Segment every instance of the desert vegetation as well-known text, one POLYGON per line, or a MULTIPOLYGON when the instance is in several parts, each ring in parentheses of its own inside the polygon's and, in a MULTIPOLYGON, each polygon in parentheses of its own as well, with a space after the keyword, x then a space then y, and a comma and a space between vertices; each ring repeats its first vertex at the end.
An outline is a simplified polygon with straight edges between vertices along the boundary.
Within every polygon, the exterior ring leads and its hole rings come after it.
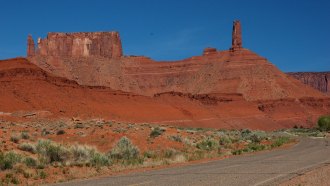
POLYGON ((296 136, 324 136, 325 132, 319 128, 307 129, 296 127, 291 129, 269 132, 245 129, 241 130, 223 130, 203 128, 187 128, 164 125, 123 123, 111 121, 95 120, 82 121, 75 119, 63 121, 40 121, 15 123, 11 122, 1 122, 0 132, 1 136, 0 153, 0 184, 36 184, 58 182, 104 174, 114 174, 120 171, 141 168, 150 168, 211 158, 220 158, 265 150, 270 150, 294 141, 296 136))
POLYGON ((327 116, 321 116, 318 120, 318 128, 323 131, 330 131, 330 115, 325 115, 327 116))

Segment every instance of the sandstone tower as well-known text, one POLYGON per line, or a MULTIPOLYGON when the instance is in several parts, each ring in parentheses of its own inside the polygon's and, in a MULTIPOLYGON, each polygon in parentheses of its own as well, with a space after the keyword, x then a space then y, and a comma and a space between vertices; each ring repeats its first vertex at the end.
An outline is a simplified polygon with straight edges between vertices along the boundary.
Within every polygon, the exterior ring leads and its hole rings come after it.
POLYGON ((33 57, 35 54, 35 46, 34 41, 31 35, 28 35, 27 44, 27 57, 33 57))
POLYGON ((236 20, 233 23, 232 40, 232 45, 231 50, 234 51, 238 50, 242 48, 242 34, 240 21, 236 20))

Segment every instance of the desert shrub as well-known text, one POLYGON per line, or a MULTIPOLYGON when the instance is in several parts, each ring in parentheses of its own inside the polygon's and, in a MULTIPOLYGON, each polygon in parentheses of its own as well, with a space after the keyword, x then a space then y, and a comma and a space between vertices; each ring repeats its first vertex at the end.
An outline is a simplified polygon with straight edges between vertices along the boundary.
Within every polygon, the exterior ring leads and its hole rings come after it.
POLYGON ((205 153, 206 152, 201 150, 197 149, 199 150, 194 150, 193 152, 186 154, 188 161, 192 161, 197 160, 204 158, 205 153))
POLYGON ((175 136, 170 136, 169 139, 177 142, 182 142, 182 140, 181 136, 177 135, 175 136))
POLYGON ((244 140, 248 140, 252 142, 253 143, 259 143, 263 140, 267 138, 267 134, 265 132, 261 131, 250 131, 248 132, 242 132, 242 136, 244 140))
POLYGON ((274 147, 278 147, 283 145, 283 144, 288 142, 290 139, 289 137, 283 136, 284 137, 280 137, 275 140, 271 145, 272 149, 274 147))
POLYGON ((231 139, 227 136, 224 136, 220 138, 219 143, 220 145, 224 145, 231 144, 232 143, 231 139))
POLYGON ((14 184, 15 185, 20 184, 19 180, 18 179, 15 175, 11 173, 7 173, 5 176, 5 181, 6 185, 10 185, 10 183, 14 184))
POLYGON ((30 153, 35 153, 36 152, 36 148, 34 144, 27 143, 23 143, 19 145, 18 148, 19 149, 23 151, 32 152, 30 153))
POLYGON ((330 131, 330 115, 326 116, 321 116, 318 120, 318 126, 321 131, 330 131))
POLYGON ((11 141, 15 143, 18 143, 20 139, 20 136, 19 136, 15 134, 13 134, 12 136, 11 134, 10 141, 11 141))
POLYGON ((218 142, 210 138, 207 138, 201 141, 202 142, 197 143, 196 147, 199 149, 209 151, 217 149, 219 146, 218 142))
POLYGON ((261 144, 254 143, 250 143, 247 148, 251 151, 260 151, 266 149, 266 146, 261 144))
POLYGON ((176 149, 169 148, 171 149, 166 149, 164 152, 164 157, 167 158, 172 158, 179 153, 178 152, 178 151, 174 150, 176 149))
POLYGON ((15 164, 21 161, 21 155, 18 154, 12 151, 9 152, 5 153, 2 153, 1 151, 0 156, 0 170, 12 169, 15 164))
POLYGON ((241 137, 244 138, 248 137, 251 133, 252 132, 248 129, 245 129, 241 130, 241 137))
MULTIPOLYGON (((24 171, 23 174, 24 178, 28 179, 29 178, 33 176, 33 173, 30 171, 24 171)), ((1 185, 1 184, 0 183, 0 185, 1 185)))
POLYGON ((39 178, 44 179, 48 176, 47 175, 44 171, 38 171, 38 174, 39 178))
POLYGON ((97 167, 108 166, 111 164, 111 161, 109 157, 103 154, 96 152, 94 152, 91 156, 90 162, 91 166, 97 167))
POLYGON ((66 133, 65 132, 64 130, 58 130, 56 134, 58 135, 62 135, 66 133))
POLYGON ((28 132, 27 131, 23 131, 22 133, 21 131, 21 138, 24 139, 29 139, 30 137, 28 132))
POLYGON ((29 157, 25 157, 27 158, 24 158, 23 162, 26 166, 31 167, 36 167, 37 165, 37 160, 34 160, 36 159, 29 157))
POLYGON ((133 161, 138 159, 139 153, 139 149, 134 145, 131 142, 127 137, 122 137, 117 143, 113 149, 111 150, 109 154, 111 158, 118 160, 133 161))
POLYGON ((44 169, 47 165, 49 163, 47 158, 43 156, 39 156, 37 161, 37 165, 36 168, 39 169, 44 169))
POLYGON ((45 136, 51 133, 46 129, 44 127, 41 132, 42 137, 43 136, 45 136))
POLYGON ((163 134, 165 131, 165 129, 161 129, 160 127, 157 127, 153 129, 150 134, 150 137, 154 138, 159 136, 163 134))
POLYGON ((156 153, 153 151, 145 151, 143 155, 145 158, 156 158, 156 153))
POLYGON ((74 128, 77 129, 81 129, 85 127, 84 124, 80 123, 76 123, 78 124, 75 124, 74 128))
POLYGON ((94 156, 95 153, 98 153, 95 148, 90 147, 85 145, 75 145, 70 148, 70 150, 72 155, 73 161, 74 163, 79 165, 80 164, 85 164, 89 163, 94 156))
POLYGON ((236 149, 238 150, 233 150, 232 153, 234 155, 239 155, 243 153, 243 150, 241 149, 236 149))
POLYGON ((261 137, 256 134, 251 134, 253 135, 250 135, 248 139, 253 143, 260 143, 262 139, 261 138, 261 137))
POLYGON ((70 155, 70 151, 67 148, 60 144, 57 144, 49 140, 39 140, 36 146, 36 150, 38 154, 42 156, 46 159, 48 163, 57 162, 63 162, 68 159, 70 155))

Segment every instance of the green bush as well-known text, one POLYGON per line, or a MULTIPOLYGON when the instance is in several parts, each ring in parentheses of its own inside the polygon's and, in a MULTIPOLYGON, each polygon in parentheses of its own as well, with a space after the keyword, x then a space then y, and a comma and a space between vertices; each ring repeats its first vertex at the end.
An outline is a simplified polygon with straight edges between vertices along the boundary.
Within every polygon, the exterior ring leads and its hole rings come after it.
POLYGON ((25 157, 27 158, 24 158, 23 162, 25 162, 23 163, 27 165, 25 166, 32 167, 36 167, 37 165, 37 161, 33 158, 29 157, 25 157))
POLYGON ((199 149, 209 151, 217 149, 219 147, 219 143, 216 141, 210 138, 207 138, 201 141, 202 142, 197 143, 196 147, 199 149))
POLYGON ((18 143, 20 139, 20 136, 16 135, 12 134, 14 135, 11 135, 10 140, 11 141, 15 143, 18 143))
POLYGON ((242 131, 241 129, 241 134, 242 138, 245 138, 251 134, 251 131, 248 129, 243 129, 242 131))
POLYGON ((28 132, 27 131, 23 131, 22 133, 21 131, 21 138, 24 139, 29 139, 30 137, 28 132))
POLYGON ((271 145, 272 148, 281 146, 285 143, 286 143, 291 139, 288 137, 280 137, 276 139, 271 145))
POLYGON ((237 149, 239 150, 233 150, 232 153, 234 155, 239 155, 243 153, 243 150, 241 149, 237 149))
POLYGON ((5 153, 0 152, 0 170, 12 169, 15 164, 21 161, 21 155, 18 154, 12 151, 5 153))
POLYGON ((166 149, 164 153, 164 157, 167 158, 172 158, 179 153, 178 152, 178 151, 174 150, 176 149, 169 148, 171 149, 166 149))
POLYGON ((103 154, 96 152, 94 153, 93 153, 90 160, 90 164, 95 167, 108 166, 111 164, 110 158, 107 156, 103 154))
POLYGON ((262 137, 256 134, 251 134, 253 135, 250 135, 248 139, 251 140, 252 143, 260 143, 262 139, 262 137))
POLYGON ((70 155, 70 151, 65 147, 63 145, 57 144, 49 140, 39 140, 36 146, 36 150, 38 154, 42 156, 46 159, 48 163, 57 162, 63 162, 68 159, 70 155))
MULTIPOLYGON (((111 158, 106 155, 98 152, 95 148, 84 145, 75 145, 68 147, 56 143, 49 140, 39 140, 35 148, 38 155, 39 155, 38 160, 36 164, 37 168, 43 169, 47 164, 55 162, 66 163, 72 165, 89 165, 98 167, 103 166, 107 166, 111 164, 111 158)), ((31 162, 34 160, 29 160, 27 161, 31 162)))
POLYGON ((330 131, 330 115, 326 116, 321 116, 318 120, 318 126, 321 131, 330 131))
POLYGON ((220 145, 224 145, 231 144, 232 143, 231 139, 227 136, 224 136, 220 138, 219 143, 220 145))
POLYGON ((157 155, 156 154, 154 151, 145 151, 143 155, 145 158, 156 158, 157 155))
POLYGON ((94 157, 96 153, 98 153, 96 149, 85 145, 75 145, 70 148, 70 150, 72 155, 73 161, 74 163, 78 165, 85 164, 89 163, 94 157))
POLYGON ((154 138, 159 136, 163 134, 165 131, 165 129, 161 129, 160 127, 157 127, 153 129, 150 134, 150 137, 154 138))
POLYGON ((252 151, 260 151, 266 149, 266 146, 261 144, 254 143, 250 143, 247 148, 251 150, 252 151))
POLYGON ((263 131, 250 131, 247 129, 242 131, 242 136, 244 140, 248 140, 252 142, 253 143, 259 143, 263 140, 267 138, 267 134, 263 131))
POLYGON ((44 179, 48 176, 47 175, 44 171, 42 171, 38 172, 38 174, 39 178, 44 179))
POLYGON ((177 142, 182 142, 182 140, 181 136, 177 135, 175 136, 170 136, 169 139, 177 142))
POLYGON ((19 180, 18 179, 15 175, 11 173, 7 173, 5 176, 5 180, 4 180, 6 184, 6 185, 10 185, 10 183, 14 184, 15 185, 20 184, 19 180))
POLYGON ((111 150, 109 154, 111 158, 119 160, 124 160, 129 161, 138 159, 139 153, 139 149, 134 145, 131 142, 127 137, 122 137, 117 143, 113 149, 111 150))
POLYGON ((19 149, 23 151, 32 152, 30 153, 35 153, 36 152, 36 148, 34 144, 27 143, 23 143, 19 145, 18 148, 19 149))

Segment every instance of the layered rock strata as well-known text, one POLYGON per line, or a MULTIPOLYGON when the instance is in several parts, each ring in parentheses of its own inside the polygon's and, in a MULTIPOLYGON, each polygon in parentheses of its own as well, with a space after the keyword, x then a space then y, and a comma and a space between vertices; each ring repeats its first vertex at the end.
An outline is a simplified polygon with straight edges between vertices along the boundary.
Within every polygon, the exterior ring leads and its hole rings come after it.
POLYGON ((241 94, 247 101, 262 100, 272 100, 288 98, 319 97, 325 97, 322 93, 307 86, 301 83, 297 80, 283 73, 272 64, 265 58, 258 55, 242 46, 242 34, 241 25, 239 21, 234 21, 233 27, 232 40, 232 47, 228 50, 218 50, 214 48, 206 48, 201 56, 196 56, 182 60, 169 62, 165 61, 157 62, 147 57, 139 56, 123 56, 122 48, 119 33, 113 32, 77 33, 49 33, 46 39, 38 39, 38 46, 33 55, 32 39, 28 37, 28 51, 28 59, 43 69, 56 75, 76 81, 81 85, 98 86, 105 86, 117 90, 151 96, 158 93, 167 92, 178 92, 194 94, 211 94, 215 93, 228 94, 241 94))

